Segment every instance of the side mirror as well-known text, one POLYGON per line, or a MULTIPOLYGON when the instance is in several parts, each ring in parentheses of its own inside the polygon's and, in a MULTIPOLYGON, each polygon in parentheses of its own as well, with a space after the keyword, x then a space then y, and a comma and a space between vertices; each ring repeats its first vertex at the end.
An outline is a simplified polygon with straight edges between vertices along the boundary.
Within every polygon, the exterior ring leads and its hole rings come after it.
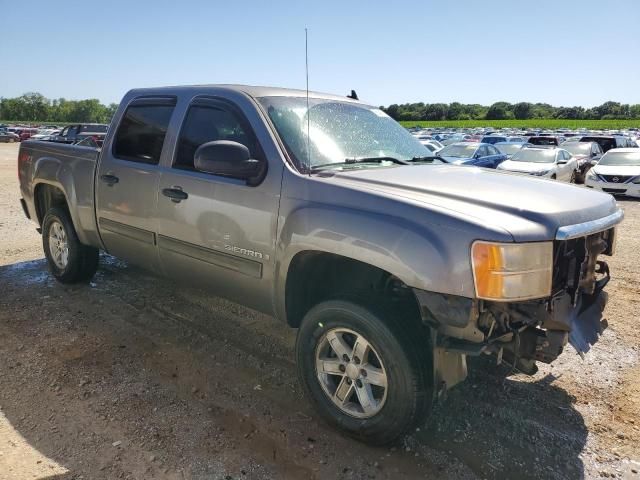
POLYGON ((590 162, 592 166, 598 165, 597 164, 599 160, 597 159, 592 159, 594 160, 590 160, 592 161, 590 162))
POLYGON ((256 159, 251 159, 249 150, 246 146, 237 142, 222 140, 217 141, 213 141, 202 144, 196 151, 194 157, 194 165, 197 170, 202 172, 242 179, 249 180, 259 175, 261 172, 262 163, 256 159))

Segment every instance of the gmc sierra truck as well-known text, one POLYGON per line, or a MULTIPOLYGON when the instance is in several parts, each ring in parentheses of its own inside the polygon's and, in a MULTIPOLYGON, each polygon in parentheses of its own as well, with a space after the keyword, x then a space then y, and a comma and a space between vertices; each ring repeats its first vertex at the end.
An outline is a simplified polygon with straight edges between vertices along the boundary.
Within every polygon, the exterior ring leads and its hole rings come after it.
POLYGON ((350 98, 304 91, 249 86, 215 85, 130 90, 114 116, 101 148, 33 141, 21 144, 18 163, 23 212, 38 225, 51 274, 63 283, 88 281, 97 270, 100 250, 170 278, 174 284, 192 284, 279 318, 298 329, 296 355, 300 382, 322 417, 354 437, 375 444, 390 443, 419 423, 438 399, 467 376, 466 357, 487 354, 523 373, 534 374, 537 362, 553 362, 569 342, 583 355, 607 326, 603 318, 609 270, 603 257, 614 253, 615 227, 624 216, 610 195, 552 181, 444 163, 381 110, 350 98))

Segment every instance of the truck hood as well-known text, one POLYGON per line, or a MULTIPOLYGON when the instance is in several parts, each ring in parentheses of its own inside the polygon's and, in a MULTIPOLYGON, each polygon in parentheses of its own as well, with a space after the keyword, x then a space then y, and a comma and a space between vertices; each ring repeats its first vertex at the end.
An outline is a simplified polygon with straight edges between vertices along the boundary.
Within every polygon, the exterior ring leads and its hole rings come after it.
POLYGON ((573 185, 534 177, 524 176, 473 167, 461 167, 450 165, 416 165, 411 166, 365 169, 346 172, 336 172, 327 180, 419 206, 494 231, 508 232, 515 242, 553 240, 559 227, 578 224, 602 218, 618 210, 613 196, 573 185))

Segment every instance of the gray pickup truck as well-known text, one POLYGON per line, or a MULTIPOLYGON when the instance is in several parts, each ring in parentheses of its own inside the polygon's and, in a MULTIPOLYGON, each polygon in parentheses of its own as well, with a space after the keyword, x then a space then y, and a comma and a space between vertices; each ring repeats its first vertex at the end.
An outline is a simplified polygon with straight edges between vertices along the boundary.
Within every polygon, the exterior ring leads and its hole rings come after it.
POLYGON ((219 85, 138 89, 125 94, 101 148, 30 141, 21 144, 18 161, 23 210, 39 227, 50 271, 61 283, 87 281, 96 273, 100 250, 168 277, 171 284, 192 284, 279 318, 298 330, 296 352, 300 382, 323 418, 355 437, 374 444, 390 443, 423 419, 435 401, 467 376, 466 357, 490 354, 521 372, 534 374, 537 361, 553 362, 569 341, 581 355, 589 349, 606 326, 603 314, 609 270, 601 256, 614 254, 615 227, 624 216, 610 195, 552 181, 449 164, 431 155, 414 137, 379 109, 341 96, 273 88, 219 85))

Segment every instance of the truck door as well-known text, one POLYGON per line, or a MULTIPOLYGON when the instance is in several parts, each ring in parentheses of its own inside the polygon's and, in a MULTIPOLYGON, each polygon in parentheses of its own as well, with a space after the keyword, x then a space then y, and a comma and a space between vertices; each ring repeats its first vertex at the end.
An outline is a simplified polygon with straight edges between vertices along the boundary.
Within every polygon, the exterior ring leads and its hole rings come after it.
POLYGON ((96 180, 96 211, 100 235, 108 252, 113 255, 152 270, 159 271, 159 263, 156 244, 156 235, 157 229, 156 210, 159 175, 159 164, 170 119, 176 103, 175 98, 141 98, 130 102, 114 134, 103 147, 96 180))
POLYGON ((218 295, 235 300, 262 311, 272 312, 272 294, 275 259, 275 242, 282 170, 277 167, 266 169, 267 159, 256 134, 256 127, 266 131, 263 122, 251 112, 253 125, 237 105, 220 98, 198 97, 188 106, 178 137, 173 157, 162 171, 158 191, 158 250, 165 275, 178 282, 186 282, 210 290, 218 295), (222 175, 197 171, 194 165, 194 155, 199 145, 216 140, 236 141, 247 147, 252 158, 264 163, 264 175, 258 183, 251 185, 229 173, 222 175))

